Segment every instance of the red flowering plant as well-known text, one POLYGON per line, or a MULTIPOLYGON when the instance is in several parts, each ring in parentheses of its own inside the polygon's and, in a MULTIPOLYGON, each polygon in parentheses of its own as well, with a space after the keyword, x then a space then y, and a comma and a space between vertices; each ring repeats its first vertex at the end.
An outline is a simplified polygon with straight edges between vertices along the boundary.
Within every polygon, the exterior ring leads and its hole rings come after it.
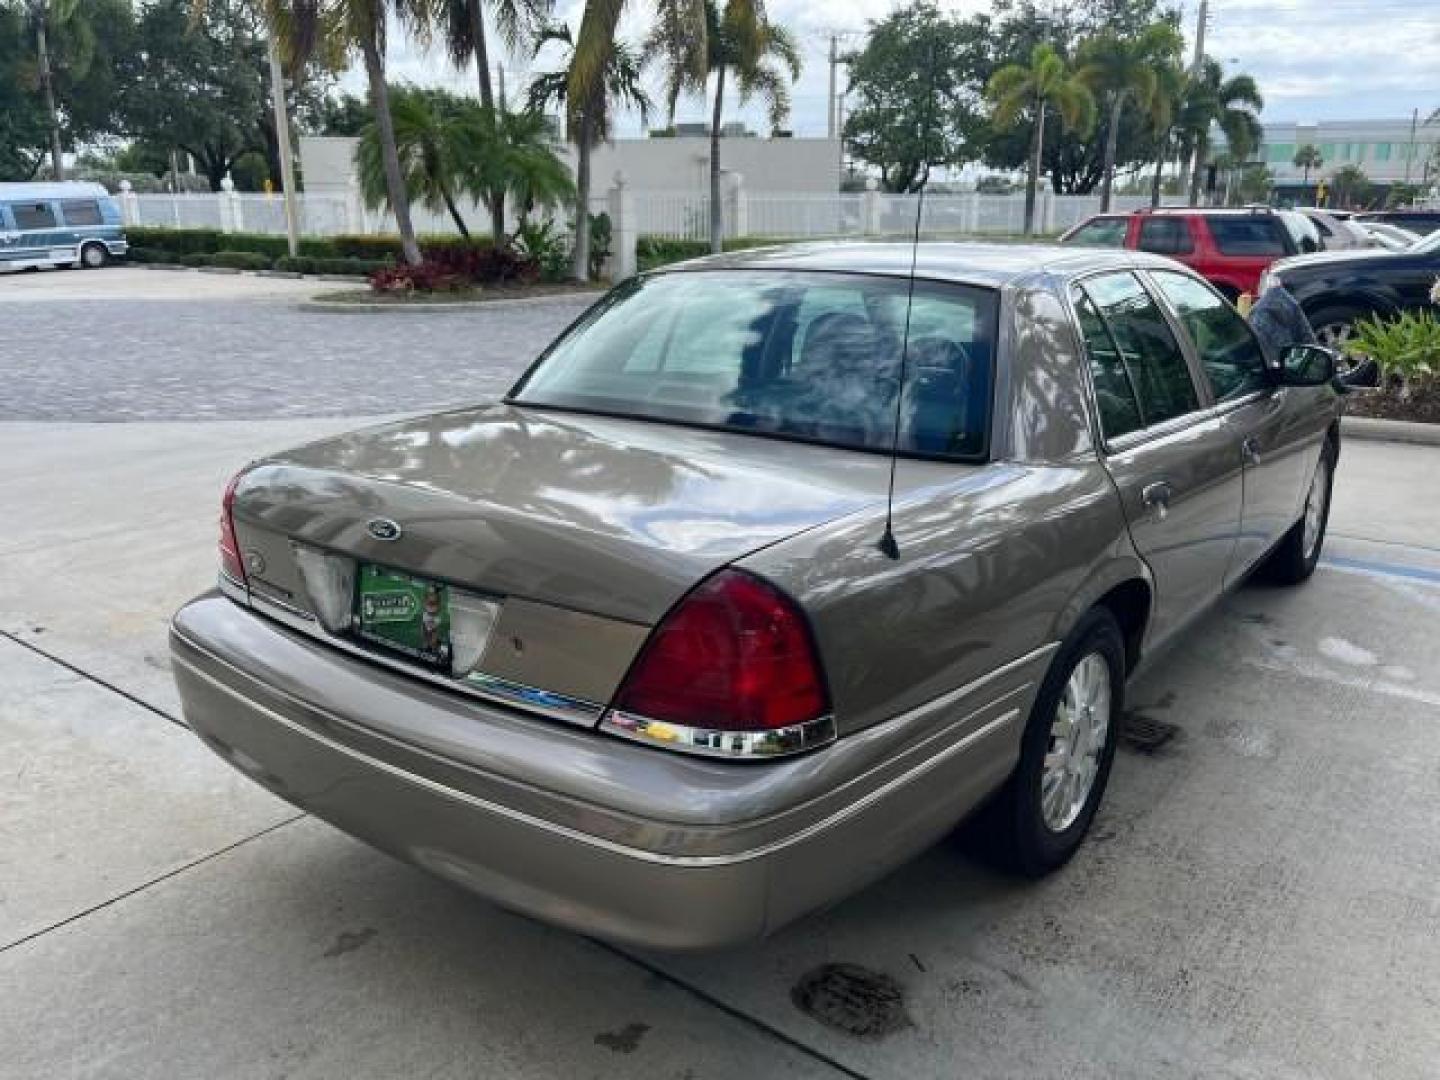
POLYGON ((376 271, 370 277, 370 287, 376 292, 433 292, 456 291, 474 287, 517 285, 533 282, 539 278, 539 266, 533 258, 510 247, 496 247, 492 245, 437 245, 422 248, 423 261, 417 265, 401 264, 376 271))

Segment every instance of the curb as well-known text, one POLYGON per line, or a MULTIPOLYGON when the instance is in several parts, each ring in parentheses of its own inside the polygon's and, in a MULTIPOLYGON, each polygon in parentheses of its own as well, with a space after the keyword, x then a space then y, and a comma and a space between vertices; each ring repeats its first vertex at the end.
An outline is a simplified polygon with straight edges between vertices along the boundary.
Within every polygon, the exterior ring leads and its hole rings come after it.
POLYGON ((1440 446, 1440 424, 1381 419, 1346 415, 1341 418, 1341 431, 1343 436, 1368 441, 1383 441, 1404 443, 1413 445, 1440 446))
POLYGON ((242 273, 241 269, 232 267, 210 266, 197 267, 198 272, 203 273, 233 275, 238 275, 242 273))
POLYGON ((297 309, 308 312, 335 313, 433 314, 439 312, 473 312, 477 310, 499 310, 565 302, 576 300, 589 301, 603 295, 604 290, 597 289, 530 297, 515 297, 490 300, 437 303, 384 304, 380 303, 338 302, 315 300, 301 302, 297 309))

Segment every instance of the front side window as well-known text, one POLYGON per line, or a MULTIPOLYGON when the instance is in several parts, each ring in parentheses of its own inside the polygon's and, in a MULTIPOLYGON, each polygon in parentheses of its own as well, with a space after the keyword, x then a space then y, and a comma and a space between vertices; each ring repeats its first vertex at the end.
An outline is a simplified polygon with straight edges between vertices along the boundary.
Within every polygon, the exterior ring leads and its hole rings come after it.
POLYGON ((1149 217, 1142 221, 1137 245, 1140 250, 1163 255, 1186 254, 1192 252, 1193 248, 1188 221, 1177 217, 1149 217))
POLYGON ((66 200, 61 203, 61 210, 67 225, 74 227, 100 225, 102 221, 100 210, 96 200, 66 200))
POLYGON ((48 203, 11 203, 10 207, 18 230, 29 230, 51 228, 56 225, 56 218, 52 208, 48 203))
MULTIPOLYGON (((907 305, 907 280, 856 274, 730 270, 665 273, 627 283, 584 317, 511 392, 511 402, 790 437, 856 449, 889 450, 893 433, 907 305)), ((993 289, 918 281, 911 310, 899 446, 905 452, 962 459, 982 458, 986 449, 998 299, 993 289)))
POLYGON ((1282 256, 1289 253, 1283 228, 1273 216, 1266 214, 1245 216, 1217 216, 1206 219, 1218 252, 1232 256, 1282 256))
POLYGON ((1217 401, 1229 400, 1266 387, 1264 357, 1257 339, 1244 319, 1225 301, 1207 286, 1189 276, 1167 271, 1153 271, 1155 282, 1175 309, 1196 347, 1207 379, 1217 401))
POLYGON ((1144 426, 1153 426, 1199 409, 1198 395, 1185 357, 1158 304, 1131 272, 1116 272, 1087 279, 1081 286, 1106 329, 1131 383, 1144 426))
POLYGON ((1125 218, 1109 217, 1094 219, 1080 226, 1067 238, 1066 242, 1086 246, 1111 247, 1118 248, 1124 246, 1128 223, 1125 218))

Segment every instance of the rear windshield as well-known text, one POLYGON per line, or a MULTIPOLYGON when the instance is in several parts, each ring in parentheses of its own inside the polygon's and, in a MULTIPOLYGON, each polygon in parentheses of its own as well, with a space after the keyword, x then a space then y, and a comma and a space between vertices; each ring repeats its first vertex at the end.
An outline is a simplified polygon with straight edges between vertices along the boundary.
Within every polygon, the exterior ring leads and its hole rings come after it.
POLYGON ((1269 215, 1250 216, 1213 216, 1206 220, 1216 246, 1222 254, 1236 256, 1282 256, 1290 253, 1283 228, 1275 218, 1269 215))
MULTIPOLYGON (((516 402, 789 437, 855 449, 889 450, 892 441, 907 305, 906 280, 857 274, 768 271, 697 271, 665 274, 631 281, 589 312, 519 383, 509 399, 516 402)), ((964 459, 981 458, 986 450, 997 301, 994 290, 917 281, 912 306, 899 446, 906 453, 964 459)))

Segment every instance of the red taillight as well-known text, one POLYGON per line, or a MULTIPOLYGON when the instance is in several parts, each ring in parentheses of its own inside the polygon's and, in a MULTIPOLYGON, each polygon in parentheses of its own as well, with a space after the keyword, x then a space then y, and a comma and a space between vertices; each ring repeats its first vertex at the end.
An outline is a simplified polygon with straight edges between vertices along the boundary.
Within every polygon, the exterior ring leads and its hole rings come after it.
POLYGON ((237 486, 244 472, 235 475, 228 483, 223 494, 220 521, 219 549, 222 571, 229 577, 243 584, 247 581, 233 522, 233 505, 237 486))
POLYGON ((622 687, 614 706, 620 711, 664 723, 717 731, 766 731, 814 721, 827 712, 827 696, 820 666, 806 621, 794 601, 760 579, 743 572, 727 570, 714 575, 689 594, 656 628, 622 687))

